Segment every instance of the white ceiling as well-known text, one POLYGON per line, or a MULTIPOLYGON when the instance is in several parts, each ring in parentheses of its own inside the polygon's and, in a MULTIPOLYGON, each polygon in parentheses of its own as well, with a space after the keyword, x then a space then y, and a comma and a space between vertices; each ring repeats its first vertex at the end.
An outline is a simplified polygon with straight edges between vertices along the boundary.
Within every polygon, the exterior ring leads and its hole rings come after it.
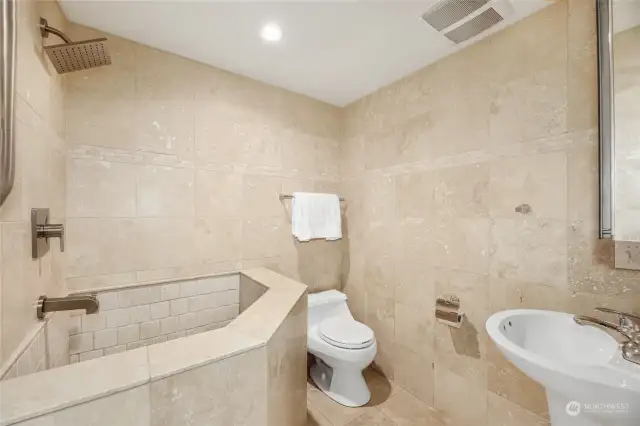
POLYGON ((157 0, 61 0, 63 10, 70 20, 154 47, 275 85, 339 106, 344 106, 356 100, 529 15, 551 3, 544 0, 510 0, 515 11, 507 20, 468 42, 456 46, 420 18, 438 0, 387 0, 369 1, 293 0, 276 2, 260 0, 247 1, 157 0), (275 45, 265 45, 259 37, 261 26, 268 22, 276 22, 283 30, 283 40, 275 45))

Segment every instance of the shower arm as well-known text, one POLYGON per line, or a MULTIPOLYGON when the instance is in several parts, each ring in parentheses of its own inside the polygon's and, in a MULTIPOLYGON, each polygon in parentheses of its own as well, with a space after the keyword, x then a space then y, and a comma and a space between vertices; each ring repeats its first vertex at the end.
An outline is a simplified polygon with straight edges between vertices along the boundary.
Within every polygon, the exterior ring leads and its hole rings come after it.
POLYGON ((46 19, 41 17, 40 20, 40 26, 39 24, 41 34, 43 38, 48 38, 50 33, 55 35, 59 37, 66 43, 72 43, 72 40, 61 31, 55 28, 48 26, 48 23, 46 19))
POLYGON ((0 0, 0 18, 2 25, 0 29, 0 156, 0 205, 3 204, 13 188, 15 176, 15 150, 14 131, 15 121, 14 117, 16 60, 17 50, 17 11, 16 0, 0 0))

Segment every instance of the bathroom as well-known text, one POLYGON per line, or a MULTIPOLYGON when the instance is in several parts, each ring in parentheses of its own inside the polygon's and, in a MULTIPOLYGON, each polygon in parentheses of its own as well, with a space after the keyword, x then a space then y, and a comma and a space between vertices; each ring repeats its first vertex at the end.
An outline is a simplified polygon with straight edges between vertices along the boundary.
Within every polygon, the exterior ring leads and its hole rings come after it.
POLYGON ((638 130, 632 108, 640 99, 637 92, 639 2, 619 0, 426 0, 391 2, 286 2, 3 0, 2 123, 14 123, 3 128, 0 185, 0 426, 148 425, 293 426, 631 426, 640 423, 640 369, 623 333, 640 340, 640 232, 634 228, 638 214, 638 130), (368 353, 345 389, 359 400, 348 402, 324 388, 326 340, 311 322, 320 307, 334 303, 352 322, 334 329, 368 335, 366 348, 339 347, 338 353, 368 353), (333 194, 341 237, 300 241, 294 235, 294 193, 333 194), (541 341, 564 349, 561 371, 606 362, 620 366, 603 387, 595 376, 577 386, 573 376, 541 378, 521 354, 528 354, 541 341), (67 43, 56 32, 81 46, 103 46, 108 65, 59 74, 51 47, 67 43), (457 44, 449 31, 489 10, 500 17, 457 44), (462 13, 451 26, 432 20, 456 17, 434 13, 447 5, 462 13), (12 54, 5 49, 15 29, 14 84, 7 84, 12 54), (525 349, 511 345, 509 337, 526 325, 525 349), (590 316, 620 327, 611 339, 590 316), (63 301, 71 299, 84 308, 67 312, 63 301), (32 238, 42 229, 51 229, 50 238, 32 238), (364 376, 364 388, 350 388, 364 376), (4 102, 15 92, 13 109, 4 102), (596 308, 619 310, 623 317, 596 308))

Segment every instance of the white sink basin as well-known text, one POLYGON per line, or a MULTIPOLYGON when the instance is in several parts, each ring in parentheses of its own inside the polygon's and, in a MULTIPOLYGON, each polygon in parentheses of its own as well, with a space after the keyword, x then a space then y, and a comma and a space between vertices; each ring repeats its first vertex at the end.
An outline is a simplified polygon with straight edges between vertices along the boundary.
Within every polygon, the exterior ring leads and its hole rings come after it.
POLYGON ((486 324, 488 334, 505 357, 531 378, 545 387, 552 426, 640 426, 640 366, 623 359, 619 345, 613 337, 598 328, 578 325, 568 313, 534 310, 511 310, 497 313, 490 317, 486 324))

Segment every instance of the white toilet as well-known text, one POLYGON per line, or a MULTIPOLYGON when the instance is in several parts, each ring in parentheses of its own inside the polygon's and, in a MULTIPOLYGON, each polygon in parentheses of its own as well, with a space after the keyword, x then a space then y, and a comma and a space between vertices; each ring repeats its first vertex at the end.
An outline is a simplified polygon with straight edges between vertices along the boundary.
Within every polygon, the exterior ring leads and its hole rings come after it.
POLYGON ((317 362, 311 369, 311 378, 318 387, 331 398, 341 404, 350 407, 357 407, 365 405, 370 399, 371 394, 365 381, 362 372, 375 358, 377 346, 373 331, 367 326, 355 320, 352 316, 347 305, 347 295, 335 290, 331 290, 308 295, 308 351, 315 356, 317 362))

